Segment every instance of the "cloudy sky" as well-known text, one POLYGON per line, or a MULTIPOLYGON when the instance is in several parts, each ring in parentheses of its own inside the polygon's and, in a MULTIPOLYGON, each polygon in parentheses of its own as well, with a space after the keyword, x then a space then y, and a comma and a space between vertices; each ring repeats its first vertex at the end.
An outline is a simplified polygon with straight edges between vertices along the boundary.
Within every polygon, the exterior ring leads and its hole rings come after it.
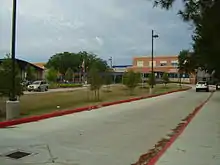
MULTIPOLYGON (((83 50, 96 53, 102 58, 107 60, 112 55, 114 64, 130 64, 133 56, 137 56, 150 55, 151 51, 151 29, 154 29, 157 34, 159 34, 159 38, 155 40, 155 55, 175 55, 182 49, 188 49, 191 45, 191 29, 189 25, 183 22, 177 14, 178 9, 182 6, 179 2, 174 5, 172 10, 166 11, 157 8, 153 8, 151 0, 18 0, 17 23, 17 45, 16 56, 21 59, 27 60, 33 62, 46 62, 50 56, 56 53, 65 51, 76 52, 83 50)), ((0 58, 4 57, 5 54, 10 52, 11 28, 11 20, 12 0, 1 0, 0 11, 0 58)))

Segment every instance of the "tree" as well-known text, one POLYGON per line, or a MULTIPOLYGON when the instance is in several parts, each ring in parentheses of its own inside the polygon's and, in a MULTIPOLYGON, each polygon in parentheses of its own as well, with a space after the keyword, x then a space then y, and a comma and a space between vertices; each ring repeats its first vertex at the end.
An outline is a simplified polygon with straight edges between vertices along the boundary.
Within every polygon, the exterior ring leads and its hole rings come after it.
POLYGON ((52 82, 52 83, 57 81, 58 72, 53 68, 50 68, 47 73, 46 75, 46 79, 50 82, 52 82))
POLYGON ((110 91, 110 85, 111 85, 113 80, 112 79, 112 72, 109 70, 107 70, 104 74, 104 83, 107 87, 107 91, 110 91))
POLYGON ((156 79, 154 74, 150 73, 148 79, 148 84, 151 86, 156 84, 156 79))
POLYGON ((198 25, 196 27, 193 38, 194 43, 193 47, 194 47, 195 54, 201 58, 198 58, 202 68, 210 73, 214 72, 215 70, 215 75, 219 80, 220 78, 220 66, 219 64, 220 60, 220 55, 219 57, 220 51, 219 47, 220 43, 220 31, 219 33, 220 26, 220 22, 219 18, 220 12, 219 7, 220 9, 220 1, 214 1, 212 5, 208 8, 205 11, 202 16, 202 18, 198 25))
POLYGON ((69 67, 70 68, 74 71, 72 72, 78 72, 82 71, 83 67, 82 69, 83 60, 85 64, 84 67, 84 69, 93 67, 92 66, 92 65, 96 65, 97 69, 100 71, 104 72, 108 67, 107 62, 99 58, 95 54, 86 52, 87 51, 81 51, 83 52, 76 53, 72 53, 68 52, 58 53, 52 56, 49 60, 46 65, 47 68, 53 68, 63 75, 65 75, 65 74, 69 67))
POLYGON ((35 68, 29 65, 28 64, 26 71, 27 75, 26 73, 26 79, 29 81, 34 81, 36 78, 36 72, 35 68))
POLYGON ((140 84, 140 74, 136 73, 132 70, 131 70, 127 72, 123 75, 123 83, 130 91, 130 95, 132 95, 134 90, 138 85, 139 82, 140 84))
POLYGON ((190 52, 189 50, 184 50, 180 51, 180 52, 178 56, 178 71, 180 75, 180 86, 181 84, 181 79, 183 74, 187 74, 192 75, 190 74, 195 74, 195 71, 199 66, 198 60, 195 54, 190 52))
MULTIPOLYGON (((179 12, 185 22, 186 21, 194 24, 195 29, 192 37, 193 41, 193 50, 194 50, 193 54, 195 54, 197 62, 201 68, 211 73, 215 72, 214 76, 220 79, 220 67, 219 63, 220 59, 219 55, 220 53, 219 45, 220 41, 220 31, 219 33, 220 25, 220 19, 218 18, 220 14, 220 0, 184 0, 184 9, 179 12)), ((166 9, 170 9, 175 0, 156 0, 155 5, 166 9)))
POLYGON ((70 68, 69 67, 65 74, 65 80, 67 80, 71 82, 72 80, 73 82, 73 70, 70 68))
POLYGON ((99 100, 100 99, 99 92, 100 89, 102 85, 102 79, 99 71, 96 66, 97 65, 94 65, 90 68, 89 73, 89 78, 90 90, 94 92, 95 100, 99 100))
POLYGON ((166 87, 167 83, 169 83, 169 77, 167 73, 163 73, 163 74, 162 78, 165 85, 166 87))
MULTIPOLYGON (((5 96, 10 98, 12 95, 12 62, 11 58, 7 56, 4 60, 0 66, 0 92, 1 96, 5 96)), ((16 96, 21 96, 23 93, 23 89, 21 83, 21 78, 19 68, 17 64, 15 66, 15 92, 16 96)))

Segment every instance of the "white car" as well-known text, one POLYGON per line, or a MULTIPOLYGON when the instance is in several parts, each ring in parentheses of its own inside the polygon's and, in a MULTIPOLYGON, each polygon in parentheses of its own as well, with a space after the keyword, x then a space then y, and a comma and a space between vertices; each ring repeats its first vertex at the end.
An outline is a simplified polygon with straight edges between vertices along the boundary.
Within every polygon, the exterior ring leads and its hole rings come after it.
POLYGON ((29 92, 34 91, 40 91, 38 92, 48 91, 48 89, 49 85, 45 82, 47 81, 37 81, 33 82, 30 86, 29 84, 27 88, 29 92))
POLYGON ((220 83, 217 83, 216 86, 216 90, 220 90, 220 83))
POLYGON ((203 90, 204 91, 209 92, 209 86, 207 82, 205 81, 199 81, 196 85, 196 92, 203 90))

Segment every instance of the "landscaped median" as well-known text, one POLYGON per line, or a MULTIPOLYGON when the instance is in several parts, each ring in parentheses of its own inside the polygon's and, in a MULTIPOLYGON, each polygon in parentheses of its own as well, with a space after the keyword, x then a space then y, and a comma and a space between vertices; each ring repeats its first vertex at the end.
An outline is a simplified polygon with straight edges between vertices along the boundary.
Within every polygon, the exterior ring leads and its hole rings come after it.
POLYGON ((49 85, 49 89, 65 88, 74 88, 80 87, 84 86, 81 84, 67 83, 59 84, 54 83, 50 84, 49 85))
POLYGON ((6 121, 0 122, 0 128, 6 127, 19 124, 36 121, 53 117, 65 115, 83 111, 95 109, 106 106, 129 102, 157 96, 190 89, 191 88, 183 85, 181 89, 177 84, 168 84, 166 87, 162 85, 157 85, 154 89, 154 94, 149 95, 149 88, 143 88, 137 87, 134 91, 134 95, 130 96, 128 94, 128 90, 124 86, 120 85, 111 87, 109 91, 105 90, 108 88, 102 88, 100 91, 101 100, 97 101, 93 101, 93 93, 87 89, 83 89, 74 91, 51 93, 47 93, 40 95, 25 95, 21 97, 21 108, 22 118, 10 121, 6 121))

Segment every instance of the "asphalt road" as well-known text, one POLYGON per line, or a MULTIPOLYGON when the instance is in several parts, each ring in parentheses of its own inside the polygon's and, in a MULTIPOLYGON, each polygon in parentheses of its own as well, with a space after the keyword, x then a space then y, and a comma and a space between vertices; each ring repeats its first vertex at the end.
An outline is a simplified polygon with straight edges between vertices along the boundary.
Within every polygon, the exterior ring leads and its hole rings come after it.
POLYGON ((4 165, 23 165, 27 164, 36 165, 123 165, 129 165, 136 162, 140 156, 154 146, 155 143, 163 137, 173 128, 197 106, 201 103, 211 94, 207 92, 202 92, 196 93, 194 89, 189 91, 181 92, 144 100, 101 108, 94 111, 88 111, 70 115, 45 120, 33 123, 19 125, 14 128, 0 129, 0 162, 4 165), (33 154, 20 160, 13 160, 7 158, 3 155, 19 149, 28 152, 32 152, 33 154))

